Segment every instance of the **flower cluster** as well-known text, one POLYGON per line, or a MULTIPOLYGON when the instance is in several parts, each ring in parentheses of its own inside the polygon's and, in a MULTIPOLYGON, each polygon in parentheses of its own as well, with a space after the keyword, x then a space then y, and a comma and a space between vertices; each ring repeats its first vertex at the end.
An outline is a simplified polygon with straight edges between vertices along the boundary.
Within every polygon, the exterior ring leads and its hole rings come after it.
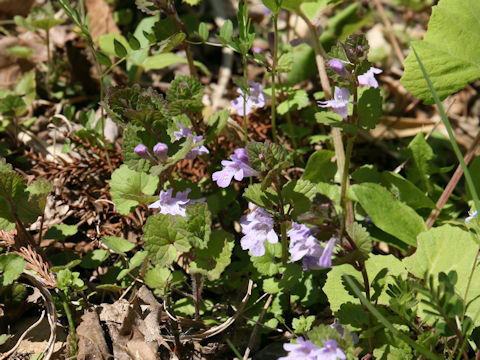
MULTIPOLYGON (((178 140, 184 138, 193 137, 194 141, 193 142, 194 145, 199 143, 203 140, 203 136, 199 136, 193 135, 190 129, 182 126, 182 125, 179 121, 177 124, 180 129, 180 131, 175 131, 174 134, 176 140, 178 140)), ((201 146, 196 146, 189 152, 185 158, 191 160, 195 159, 198 156, 209 153, 209 150, 203 145, 199 145, 201 146)))
MULTIPOLYGON (((343 88, 335 87, 333 100, 325 101, 319 101, 317 102, 320 107, 330 107, 335 112, 345 119, 348 117, 348 106, 350 95, 348 88, 343 88)), ((372 67, 365 73, 358 76, 358 82, 360 86, 369 86, 374 88, 378 88, 378 83, 375 78, 375 74, 380 74, 383 70, 373 67, 372 67)), ((346 69, 344 62, 338 59, 333 59, 328 62, 329 67, 337 74, 345 78, 349 78, 350 74, 346 69)))
POLYGON ((232 161, 224 160, 223 159, 221 163, 224 168, 220 171, 214 172, 212 176, 213 181, 216 181, 218 186, 224 188, 228 187, 233 177, 236 181, 241 181, 244 177, 257 176, 259 175, 259 172, 251 168, 248 153, 245 148, 240 148, 235 150, 233 155, 230 156, 232 161))
POLYGON ((295 344, 288 343, 283 345, 284 349, 290 353, 287 356, 278 358, 278 360, 334 360, 339 359, 343 360, 346 359, 346 355, 338 346, 337 340, 321 340, 325 347, 320 347, 314 344, 309 340, 305 340, 301 337, 296 339, 297 343, 295 344))
POLYGON ((278 237, 273 228, 274 224, 273 220, 273 216, 264 209, 253 204, 249 203, 250 213, 244 216, 240 220, 241 228, 244 235, 241 240, 241 246, 243 250, 249 250, 253 256, 257 257, 265 255, 265 248, 264 243, 266 238, 271 243, 278 243, 278 237))
POLYGON ((147 207, 152 208, 160 209, 160 213, 166 215, 166 214, 177 215, 181 216, 186 217, 186 209, 187 205, 197 202, 202 202, 206 200, 204 198, 192 200, 193 199, 188 199, 188 195, 192 190, 189 188, 182 192, 177 192, 175 197, 172 197, 173 189, 171 188, 166 191, 161 190, 158 200, 147 207))
POLYGON ((233 100, 231 102, 232 107, 237 111, 238 115, 243 116, 244 114, 244 97, 246 98, 245 103, 245 115, 250 114, 254 108, 259 108, 265 106, 265 96, 263 93, 263 88, 261 84, 257 82, 249 81, 249 89, 250 95, 244 93, 242 89, 236 89, 240 96, 233 100))
POLYGON ((154 146, 153 151, 156 157, 156 159, 152 156, 148 150, 148 148, 143 144, 139 144, 135 147, 134 152, 139 156, 144 159, 155 161, 159 160, 160 161, 164 161, 167 157, 168 147, 166 144, 159 142, 154 146))
POLYGON ((294 222, 292 224, 292 229, 288 231, 287 235, 289 236, 290 240, 289 250, 291 257, 291 261, 294 262, 303 259, 303 270, 315 270, 330 267, 331 265, 331 259, 335 243, 337 239, 333 237, 328 241, 326 246, 324 248, 313 235, 314 233, 314 229, 309 228, 305 225, 294 222))

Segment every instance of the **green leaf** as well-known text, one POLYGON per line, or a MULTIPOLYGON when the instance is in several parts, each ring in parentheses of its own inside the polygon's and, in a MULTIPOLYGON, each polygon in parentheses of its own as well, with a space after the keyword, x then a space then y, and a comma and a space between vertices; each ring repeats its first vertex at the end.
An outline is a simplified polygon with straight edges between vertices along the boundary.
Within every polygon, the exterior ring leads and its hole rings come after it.
POLYGON ((108 34, 104 34, 100 36, 98 41, 101 50, 108 55, 112 55, 117 56, 121 58, 127 55, 131 50, 128 42, 125 37, 119 34, 110 33, 108 34))
POLYGON ((114 50, 117 57, 122 58, 126 56, 128 52, 126 47, 120 42, 118 40, 114 39, 114 50))
POLYGON ((52 184, 43 179, 40 179, 25 189, 29 194, 29 200, 30 206, 34 208, 39 214, 43 214, 45 209, 47 196, 51 193, 53 187, 52 184))
POLYGON ((189 205, 186 210, 187 218, 184 228, 179 230, 186 236, 195 248, 204 249, 208 246, 211 232, 211 215, 207 204, 203 202, 200 202, 189 205))
POLYGON ((270 209, 274 207, 278 202, 278 196, 272 188, 267 188, 264 192, 261 188, 261 184, 253 184, 248 186, 244 191, 243 196, 251 202, 261 207, 266 209, 270 209))
POLYGON ((95 53, 97 58, 100 63, 108 68, 112 66, 112 63, 109 57, 102 52, 100 51, 96 51, 95 53))
MULTIPOLYGON (((3 218, 10 222, 15 222, 15 213, 23 222, 32 223, 44 212, 38 209, 38 204, 29 201, 28 193, 26 191, 26 186, 25 181, 18 173, 10 172, 0 172, 0 218, 3 218)), ((7 170, 7 167, 3 167, 5 171, 7 170)))
POLYGON ((182 1, 191 6, 195 6, 199 4, 202 1, 200 0, 182 0, 182 1))
POLYGON ((26 263, 24 259, 20 255, 14 254, 0 254, 0 284, 4 287, 11 284, 19 277, 22 272, 26 267, 26 263))
POLYGON ((361 260, 366 260, 369 256, 372 251, 373 245, 373 241, 368 231, 362 226, 359 223, 355 222, 347 227, 347 232, 352 239, 356 245, 358 249, 362 254, 364 258, 361 260))
POLYGON ((13 337, 14 335, 1 334, 0 337, 0 346, 6 343, 9 339, 13 337))
MULTIPOLYGON (((388 284, 393 283, 392 276, 396 276, 401 274, 406 276, 407 272, 403 263, 392 255, 371 255, 369 259, 365 262, 367 273, 371 283, 371 292, 381 305, 388 305, 390 297, 382 290, 386 289, 388 284)), ((360 305, 360 301, 344 286, 342 279, 342 275, 347 274, 352 276, 361 284, 363 284, 363 279, 361 273, 348 264, 334 266, 328 274, 323 290, 327 295, 330 304, 331 310, 335 313, 339 310, 342 305, 349 302, 360 305)))
MULTIPOLYGON (((157 55, 151 56, 146 58, 142 65, 146 71, 157 69, 162 69, 169 66, 181 63, 188 63, 187 58, 177 55, 173 53, 162 53, 157 55)), ((194 61, 195 66, 199 67, 206 75, 210 73, 203 63, 196 61, 194 61)))
POLYGON ((45 239, 51 239, 58 240, 62 241, 68 237, 71 236, 75 235, 78 231, 78 227, 74 225, 60 224, 56 224, 58 225, 52 225, 47 231, 44 236, 45 239))
POLYGON ((280 115, 284 115, 288 112, 302 109, 309 105, 309 99, 307 93, 304 89, 299 89, 297 90, 292 90, 288 91, 288 98, 282 102, 278 105, 277 110, 280 115))
POLYGON ((167 267, 157 266, 148 270, 145 275, 145 282, 147 286, 153 289, 161 289, 165 288, 168 284, 168 280, 171 276, 171 272, 167 267))
POLYGON ((298 282, 302 277, 303 272, 302 267, 297 264, 293 263, 289 263, 284 267, 282 267, 282 272, 283 276, 281 279, 273 278, 268 278, 264 280, 263 285, 263 291, 273 294, 279 293, 281 291, 287 289, 292 289, 298 282))
POLYGON ((315 319, 315 316, 311 315, 306 317, 302 315, 298 318, 294 318, 292 321, 292 327, 295 333, 297 334, 301 334, 306 332, 310 330, 312 326, 315 319))
POLYGON ((128 38, 128 43, 130 47, 133 51, 139 50, 141 46, 141 45, 138 39, 133 35, 129 33, 127 36, 128 38))
POLYGON ((200 37, 203 41, 206 41, 208 38, 209 33, 208 28, 206 23, 202 22, 199 25, 198 29, 198 33, 200 37))
POLYGON ((367 130, 374 129, 376 125, 380 122, 380 116, 382 113, 382 98, 380 94, 380 89, 376 88, 368 88, 361 93, 358 103, 359 126, 367 130))
POLYGON ((358 200, 362 207, 370 217, 373 223, 379 228, 387 233, 392 235, 409 245, 416 246, 416 238, 419 233, 426 230, 426 226, 423 219, 409 206, 394 198, 392 194, 382 186, 372 183, 361 183, 363 184, 353 185, 350 190, 358 200))
POLYGON ((262 3, 274 14, 278 14, 279 10, 280 12, 280 7, 279 3, 283 2, 282 1, 276 0, 262 0, 262 3))
POLYGON ((230 109, 226 109, 219 111, 209 117, 207 124, 205 139, 205 142, 208 143, 212 142, 217 139, 220 134, 224 128, 227 124, 230 113, 230 109))
POLYGON ((302 179, 310 181, 314 183, 324 182, 328 182, 332 180, 337 170, 336 162, 332 162, 331 160, 335 154, 334 151, 326 150, 318 150, 311 155, 308 160, 303 174, 302 179))
POLYGON ((471 317, 478 327, 480 324, 480 300, 477 295, 480 294, 480 270, 478 266, 475 266, 476 256, 479 250, 479 244, 476 242, 471 233, 450 225, 444 225, 422 233, 418 237, 418 246, 416 252, 409 257, 403 259, 403 262, 410 273, 419 278, 423 279, 426 273, 434 276, 435 283, 437 283, 438 274, 442 272, 447 274, 451 271, 455 271, 458 277, 455 287, 457 293, 463 298, 467 289, 469 282, 470 286, 466 300, 466 303, 472 301, 467 309, 466 314, 471 317), (473 268, 471 283, 469 279, 473 268))
POLYGON ((113 236, 104 236, 101 240, 107 247, 116 253, 120 254, 125 255, 125 253, 131 250, 135 247, 135 244, 130 242, 127 240, 119 237, 113 236))
POLYGON ((424 208, 435 209, 435 203, 423 192, 411 182, 404 178, 400 175, 393 172, 387 171, 381 172, 381 180, 382 182, 394 196, 414 209, 420 209, 424 208))
POLYGON ((280 243, 273 244, 268 241, 264 241, 265 251, 265 255, 257 257, 253 256, 250 256, 250 259, 253 265, 258 271, 261 274, 267 276, 273 276, 279 273, 280 269, 282 265, 281 259, 282 255, 282 247, 280 243))
POLYGON ((411 141, 408 146, 408 152, 412 159, 412 165, 407 172, 407 178, 422 190, 426 192, 430 192, 433 185, 430 183, 429 176, 435 172, 435 167, 429 163, 435 156, 432 149, 425 139, 423 133, 418 133, 411 141))
POLYGON ((203 88, 199 80, 195 77, 188 76, 184 75, 176 75, 174 80, 171 83, 167 93, 166 98, 169 102, 180 100, 201 100, 203 93, 203 88))
POLYGON ((293 209, 292 215, 294 218, 310 210, 311 201, 317 192, 316 186, 312 182, 302 179, 297 180, 292 180, 285 184, 282 189, 282 194, 285 206, 287 204, 293 205, 293 209))
POLYGON ((110 254, 107 250, 103 249, 96 249, 91 252, 87 253, 82 259, 80 266, 87 269, 95 269, 99 266, 108 258, 110 254))
POLYGON ((80 272, 72 272, 67 269, 62 269, 57 274, 57 286, 60 290, 64 291, 79 290, 83 290, 84 286, 84 282, 80 278, 80 272))
POLYGON ((147 252, 152 263, 159 266, 168 266, 176 259, 178 252, 187 252, 191 247, 189 240, 182 233, 177 230, 184 225, 185 219, 180 216, 158 214, 148 218, 146 223, 143 228, 144 233, 143 238, 147 252))
POLYGON ((226 43, 230 42, 233 32, 233 24, 231 20, 229 19, 227 19, 224 23, 220 29, 220 30, 218 38, 224 43, 226 43))
POLYGON ((157 189, 159 180, 158 177, 141 172, 130 170, 127 165, 123 165, 114 171, 110 183, 110 191, 112 198, 112 200, 115 204, 117 211, 122 214, 129 214, 137 205, 139 201, 127 199, 125 195, 140 195, 142 194, 153 195, 157 189))
POLYGON ((225 269, 230 264, 233 247, 235 243, 232 234, 226 232, 222 230, 213 230, 207 247, 203 249, 197 248, 194 249, 195 259, 190 265, 190 272, 195 273, 199 273, 207 276, 210 281, 218 280, 225 269))
MULTIPOLYGON (((480 23, 476 15, 480 13, 480 3, 476 0, 466 0, 462 1, 452 0, 442 0, 432 8, 432 14, 428 25, 428 29, 423 40, 414 42, 413 44, 441 100, 447 96, 463 88, 469 83, 479 78, 480 74, 480 59, 478 55, 478 49, 480 45, 480 23)), ((433 104, 433 98, 412 51, 404 62, 405 72, 401 80, 404 86, 414 95, 429 104, 433 104)))

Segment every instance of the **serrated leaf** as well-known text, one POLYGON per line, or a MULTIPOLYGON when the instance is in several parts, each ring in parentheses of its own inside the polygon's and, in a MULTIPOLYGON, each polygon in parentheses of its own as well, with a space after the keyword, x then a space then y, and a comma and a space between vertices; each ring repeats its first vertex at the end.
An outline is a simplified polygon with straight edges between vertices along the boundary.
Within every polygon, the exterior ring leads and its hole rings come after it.
POLYGON ((300 110, 306 107, 309 103, 309 99, 307 93, 304 89, 300 89, 296 90, 290 90, 288 93, 288 98, 282 102, 278 105, 277 110, 280 115, 283 115, 291 111, 300 110))
POLYGON ((354 222, 346 228, 349 235, 357 246, 359 251, 364 255, 364 261, 368 258, 372 250, 373 246, 373 241, 368 232, 365 228, 358 223, 354 222))
POLYGON ((195 203, 188 206, 186 211, 187 219, 184 228, 180 229, 190 241, 195 248, 204 249, 208 246, 211 232, 211 215, 207 204, 203 202, 195 203))
POLYGON ((130 242, 127 240, 119 237, 113 236, 104 236, 101 240, 108 248, 117 253, 125 255, 125 253, 131 250, 135 247, 135 244, 130 242))
POLYGON ((311 155, 308 160, 303 174, 302 179, 311 181, 312 183, 327 182, 332 180, 337 170, 336 162, 332 162, 331 160, 335 154, 334 151, 326 150, 318 150, 311 155))
MULTIPOLYGON (((377 279, 383 286, 380 290, 380 294, 375 294, 379 304, 388 305, 390 297, 382 290, 386 289, 387 285, 393 282, 392 276, 407 275, 407 272, 403 263, 392 255, 372 255, 365 263, 366 268, 369 279, 373 282, 373 279, 377 279)), ((352 276, 361 284, 363 284, 363 279, 361 273, 348 264, 338 266, 334 266, 327 275, 327 280, 323 289, 329 300, 331 309, 334 313, 338 311, 343 304, 350 302, 356 304, 360 304, 360 301, 346 289, 341 277, 344 273, 352 276)))
POLYGON ((188 76, 184 75, 176 75, 174 80, 172 81, 167 93, 166 98, 169 102, 180 100, 201 100, 203 93, 203 88, 199 80, 195 77, 188 76))
POLYGON ((67 237, 75 235, 78 231, 78 227, 74 225, 62 224, 58 224, 56 225, 52 225, 47 231, 44 236, 45 239, 50 239, 59 240, 61 241, 67 238, 67 237))
POLYGON ((193 273, 199 273, 207 276, 210 281, 218 280, 225 269, 231 263, 231 257, 234 244, 234 239, 232 235, 222 230, 213 230, 207 247, 203 249, 197 248, 194 249, 195 259, 190 265, 190 271, 193 273))
POLYGON ((266 188, 264 192, 261 188, 261 184, 252 184, 247 187, 242 195, 251 202, 263 208, 267 209, 271 209, 278 204, 278 197, 274 190, 270 188, 266 188))
POLYGON ((358 200, 362 207, 370 217, 373 223, 379 228, 387 233, 392 235, 409 245, 416 246, 416 236, 427 229, 423 219, 410 207, 393 197, 391 193, 383 187, 377 184, 371 183, 361 183, 363 184, 353 185, 350 190, 358 200))
POLYGON ((316 186, 308 180, 300 179, 298 180, 292 180, 285 184, 282 189, 282 194, 285 206, 287 204, 293 205, 293 210, 292 215, 295 219, 299 215, 304 213, 310 210, 311 202, 317 192, 316 186))
POLYGON ((315 316, 311 315, 306 317, 302 315, 298 318, 294 318, 292 321, 292 327, 295 333, 297 334, 301 334, 310 330, 312 326, 315 319, 315 316))
POLYGON ((0 284, 4 287, 11 284, 15 280, 19 277, 22 272, 26 267, 26 263, 24 259, 20 255, 14 254, 0 254, 0 284))
POLYGON ((380 116, 382 113, 382 98, 380 94, 380 89, 376 88, 368 88, 361 93, 358 103, 359 126, 367 130, 374 129, 380 121, 380 116))
POLYGON ((422 233, 418 237, 418 246, 416 252, 409 257, 403 259, 403 262, 410 273, 419 278, 423 279, 426 273, 433 275, 435 283, 437 284, 438 274, 442 272, 447 274, 451 271, 455 271, 458 278, 455 288, 457 293, 463 298, 469 283, 470 286, 466 300, 466 303, 472 301, 467 309, 466 314, 471 317, 477 326, 480 324, 480 299, 477 298, 480 293, 480 271, 478 266, 473 266, 477 260, 476 255, 479 250, 479 246, 471 233, 450 225, 444 225, 422 233), (473 269, 471 283, 469 278, 473 269))
POLYGON ((258 271, 261 274, 267 276, 273 276, 279 273, 280 269, 282 265, 281 259, 282 253, 282 247, 280 243, 273 244, 268 241, 264 242, 265 250, 265 254, 259 257, 251 256, 250 259, 253 265, 258 271))
MULTIPOLYGON (((28 194, 26 191, 26 184, 24 179, 18 174, 14 172, 4 172, 0 174, 0 218, 4 218, 10 222, 15 222, 15 213, 23 222, 31 223, 35 221, 42 213, 35 204, 29 202, 28 194)), ((4 167, 5 171, 8 167, 4 167)))
POLYGON ((123 165, 114 171, 110 183, 110 192, 112 197, 112 201, 115 203, 117 211, 122 214, 128 214, 138 205, 138 201, 128 199, 124 196, 125 194, 132 195, 140 195, 142 194, 153 195, 157 189, 159 180, 158 177, 141 172, 130 170, 127 165, 123 165))
MULTIPOLYGON (((452 0, 442 0, 432 8, 432 14, 428 25, 428 29, 423 40, 414 42, 413 44, 441 100, 464 87, 469 83, 480 77, 480 59, 478 55, 478 49, 480 45, 480 23, 477 16, 480 12, 480 3, 476 0, 466 0, 462 1, 452 0)), ((412 51, 404 62, 405 71, 401 81, 405 87, 417 97, 429 104, 434 102, 428 86, 422 74, 421 70, 412 51)))
POLYGON ((150 260, 154 265, 163 266, 168 266, 176 259, 178 252, 186 252, 190 250, 191 246, 189 241, 178 229, 184 226, 185 219, 180 216, 158 214, 148 218, 146 223, 143 228, 144 233, 143 238, 145 244, 144 246, 148 253, 150 260))

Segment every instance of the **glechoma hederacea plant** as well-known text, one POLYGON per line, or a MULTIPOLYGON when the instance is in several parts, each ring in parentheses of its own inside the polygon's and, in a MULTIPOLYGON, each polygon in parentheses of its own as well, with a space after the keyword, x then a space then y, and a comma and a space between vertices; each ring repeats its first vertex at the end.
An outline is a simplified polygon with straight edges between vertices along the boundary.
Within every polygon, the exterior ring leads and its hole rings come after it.
MULTIPOLYGON (((249 357, 256 335, 284 334, 277 358, 285 360, 318 359, 466 359, 478 356, 480 320, 480 274, 477 267, 480 249, 477 188, 480 174, 477 159, 469 171, 457 145, 440 100, 480 77, 479 49, 480 25, 474 14, 480 14, 480 1, 440 0, 434 8, 425 38, 412 44, 401 82, 418 98, 437 105, 466 179, 467 191, 456 196, 466 204, 463 213, 456 209, 447 192, 435 182, 435 175, 450 170, 434 165, 434 151, 422 132, 413 137, 405 152, 405 171, 377 170, 372 164, 352 164, 357 136, 378 126, 387 94, 380 86, 383 70, 369 60, 370 46, 364 34, 350 32, 340 40, 325 35, 334 28, 327 25, 321 35, 312 20, 321 11, 348 17, 363 6, 359 2, 335 0, 318 1, 262 0, 270 19, 269 50, 256 49, 252 44, 259 36, 250 20, 247 1, 239 1, 237 22, 227 20, 214 37, 203 22, 192 33, 178 14, 176 1, 137 1, 138 9, 152 16, 152 26, 136 35, 105 37, 100 52, 94 44, 84 18, 67 0, 60 0, 60 6, 87 40, 101 77, 101 109, 123 129, 123 165, 113 171, 110 181, 110 196, 119 214, 146 213, 141 244, 134 245, 122 237, 104 236, 101 241, 104 246, 88 255, 99 265, 109 259, 111 266, 96 292, 134 293, 145 283, 153 292, 169 317, 159 330, 165 341, 174 343, 177 356, 187 359, 185 342, 202 340, 226 333, 220 342, 227 342, 238 358, 241 346, 246 348, 244 359, 249 357), (195 61, 193 48, 203 46, 220 46, 237 52, 243 67, 243 76, 235 80, 237 97, 231 96, 231 107, 212 113, 203 105, 204 88, 197 71, 208 72, 204 65, 195 61), (176 75, 165 93, 137 84, 142 72, 161 68, 177 62, 187 62, 190 75, 176 75), (288 44, 279 27, 279 17, 287 13, 305 21, 311 34, 307 44, 288 44), (251 135, 252 113, 263 113, 271 131, 267 140, 259 142, 251 135), (126 62, 131 85, 102 89, 110 73, 126 62), (314 74, 293 69, 303 48, 314 54, 316 68, 314 74), (250 345, 238 345, 226 330, 241 323, 249 325, 250 345), (264 79, 249 80, 247 64, 251 63, 266 68, 264 79), (191 178, 181 170, 186 165, 202 168, 203 177, 191 178), (242 130, 232 136, 231 113, 242 117, 242 130), (301 81, 314 78, 321 92, 307 93, 301 81), (179 319, 190 317, 197 324, 186 330, 179 319), (231 300, 238 288, 247 294, 243 301, 231 300), (183 48, 185 59, 172 52, 183 48), (332 133, 314 134, 320 128, 332 133), (332 312, 325 318, 325 308, 332 312)), ((2 229, 15 228, 26 246, 36 244, 27 227, 42 215, 51 186, 41 180, 30 186, 3 159, 0 166, 0 224, 2 229)), ((77 356, 72 300, 81 305, 75 311, 88 307, 87 287, 75 268, 81 260, 56 268, 55 297, 69 323, 69 355, 77 356)), ((19 255, 1 254, 0 277, 4 288, 10 287, 27 267, 19 255)), ((7 120, 21 116, 12 101, 3 103, 2 112, 7 120)), ((188 4, 197 5, 201 0, 188 0, 188 4)))

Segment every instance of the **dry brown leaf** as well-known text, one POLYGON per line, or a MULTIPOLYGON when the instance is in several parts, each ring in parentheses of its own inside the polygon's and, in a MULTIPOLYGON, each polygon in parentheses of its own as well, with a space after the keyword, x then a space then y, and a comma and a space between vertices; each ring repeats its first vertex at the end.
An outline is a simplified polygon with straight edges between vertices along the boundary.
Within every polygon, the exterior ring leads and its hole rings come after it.
POLYGON ((111 33, 120 34, 120 31, 115 22, 110 8, 105 0, 86 0, 85 3, 90 20, 90 30, 92 38, 96 43, 101 35, 111 33))
POLYGON ((104 337, 104 333, 99 321, 99 318, 96 312, 87 310, 82 317, 82 321, 77 328, 78 344, 78 352, 77 359, 80 360, 94 360, 92 359, 101 360, 111 358, 107 344, 104 337))

